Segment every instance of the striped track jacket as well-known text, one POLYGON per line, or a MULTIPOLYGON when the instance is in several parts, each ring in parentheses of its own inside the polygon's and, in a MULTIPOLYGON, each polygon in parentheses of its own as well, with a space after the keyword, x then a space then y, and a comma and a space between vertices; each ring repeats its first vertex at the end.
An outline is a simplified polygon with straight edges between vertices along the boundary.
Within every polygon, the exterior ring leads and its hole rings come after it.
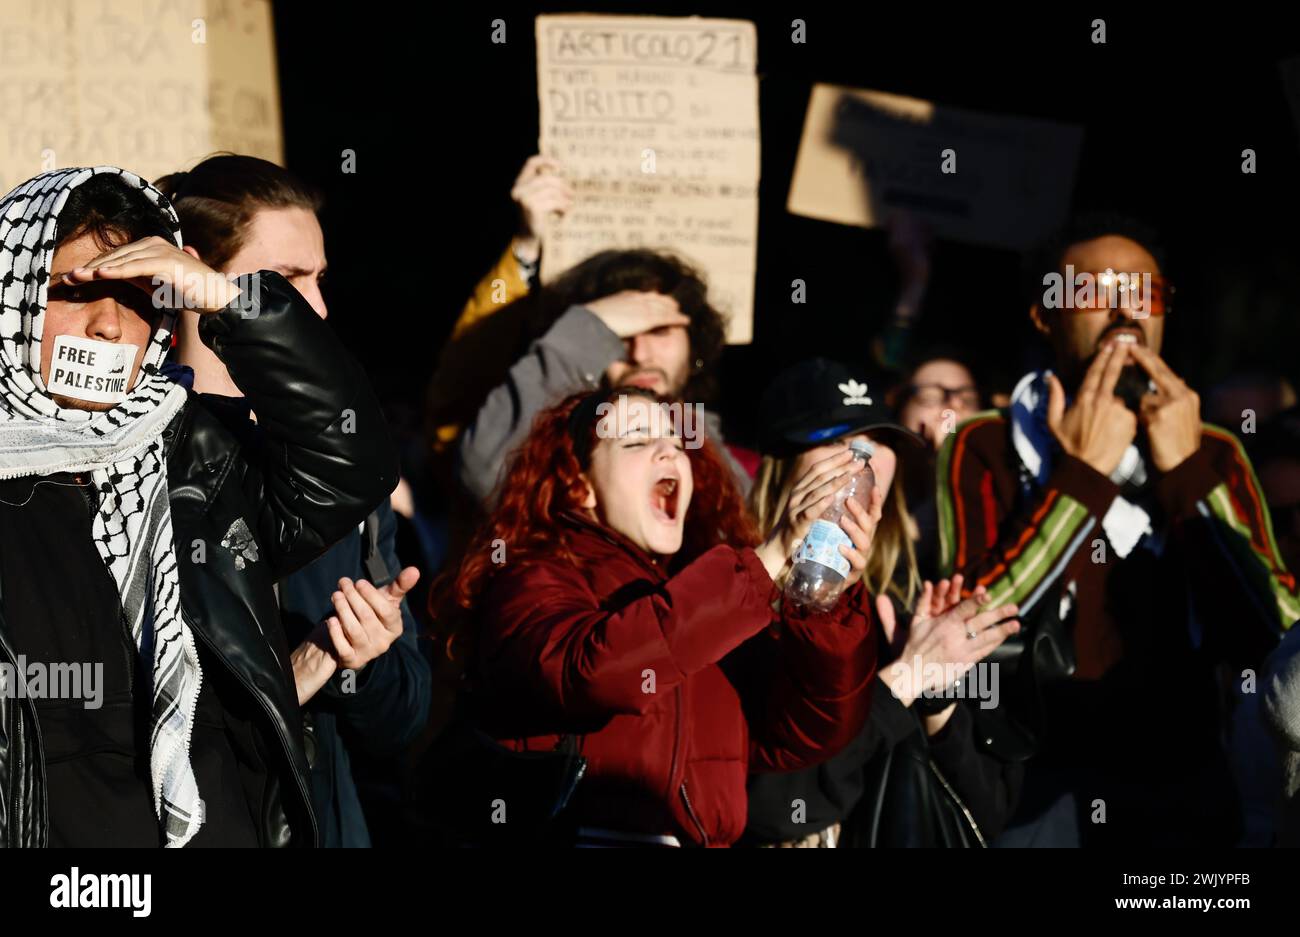
MULTIPOLYGON (((1123 561, 1111 550, 1100 523, 1120 487, 1082 461, 1058 451, 1045 486, 1022 490, 1018 459, 1004 414, 989 410, 964 421, 949 438, 940 453, 937 478, 941 563, 944 574, 964 573, 966 591, 984 584, 993 604, 1016 602, 1026 616, 1057 582, 1075 584, 1077 678, 1098 678, 1125 654, 1113 601, 1108 601, 1107 581, 1123 561)), ((1235 436, 1220 428, 1204 423, 1201 449, 1155 482, 1155 495, 1162 518, 1153 516, 1173 553, 1182 560, 1192 609, 1206 638, 1225 648, 1232 659, 1252 663, 1274 646, 1283 631, 1300 617, 1295 578, 1285 568, 1273 537, 1270 518, 1250 463, 1235 436)))

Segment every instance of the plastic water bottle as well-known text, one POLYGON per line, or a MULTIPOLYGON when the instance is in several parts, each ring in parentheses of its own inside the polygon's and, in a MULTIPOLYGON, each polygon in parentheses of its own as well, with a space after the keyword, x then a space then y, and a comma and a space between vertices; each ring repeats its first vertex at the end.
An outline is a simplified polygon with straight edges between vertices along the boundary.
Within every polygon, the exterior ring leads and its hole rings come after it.
POLYGON ((829 610, 837 601, 851 567, 848 560, 838 549, 841 544, 851 546, 853 542, 838 522, 847 509, 846 502, 850 497, 857 500, 864 508, 868 507, 876 479, 869 461, 875 448, 866 440, 855 440, 849 444, 855 459, 863 463, 861 470, 851 476, 849 481, 836 492, 833 503, 813 525, 797 550, 794 559, 794 567, 785 588, 784 595, 787 601, 819 611, 829 610))

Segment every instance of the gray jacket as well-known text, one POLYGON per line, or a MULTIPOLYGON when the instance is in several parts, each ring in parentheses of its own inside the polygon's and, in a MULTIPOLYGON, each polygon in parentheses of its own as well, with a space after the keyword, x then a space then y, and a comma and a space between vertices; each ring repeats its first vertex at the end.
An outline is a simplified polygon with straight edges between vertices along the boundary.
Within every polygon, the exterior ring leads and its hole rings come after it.
POLYGON ((1266 664, 1262 683, 1261 708, 1264 721, 1272 731, 1278 743, 1283 765, 1285 811, 1279 845, 1294 847, 1300 845, 1300 623, 1288 631, 1281 643, 1271 654, 1266 664))
MULTIPOLYGON (((490 392, 471 426, 467 427, 460 440, 458 463, 460 479, 469 491, 484 504, 494 500, 494 492, 503 477, 509 456, 528 434, 537 413, 574 392, 599 388, 606 368, 626 354, 625 342, 586 307, 575 305, 566 310, 543 336, 535 341, 524 356, 512 366, 504 382, 490 392)), ((723 444, 719 418, 711 411, 704 411, 704 435, 713 441, 725 458, 745 496, 752 481, 723 444)))

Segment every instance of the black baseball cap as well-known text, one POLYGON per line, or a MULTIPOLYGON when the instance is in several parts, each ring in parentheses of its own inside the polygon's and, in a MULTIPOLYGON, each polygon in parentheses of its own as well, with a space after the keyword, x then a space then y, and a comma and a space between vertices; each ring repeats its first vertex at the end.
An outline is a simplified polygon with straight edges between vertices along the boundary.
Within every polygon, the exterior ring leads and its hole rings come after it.
POLYGON ((887 384, 883 379, 824 357, 801 361, 779 373, 762 396, 763 451, 769 455, 785 456, 850 435, 870 431, 887 431, 894 440, 884 439, 896 449, 909 443, 924 448, 924 439, 895 422, 884 400, 887 384))

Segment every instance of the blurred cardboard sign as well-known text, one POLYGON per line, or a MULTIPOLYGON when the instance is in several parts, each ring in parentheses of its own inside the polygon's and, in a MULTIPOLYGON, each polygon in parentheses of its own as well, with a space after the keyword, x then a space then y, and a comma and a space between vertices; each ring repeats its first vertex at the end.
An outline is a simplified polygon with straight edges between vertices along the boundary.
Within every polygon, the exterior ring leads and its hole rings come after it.
POLYGON ((985 114, 940 106, 925 100, 817 83, 812 90, 787 204, 790 213, 867 228, 882 224, 892 211, 905 210, 926 224, 938 236, 966 242, 1021 250, 1036 244, 1064 222, 1068 212, 1083 131, 1079 127, 1047 121, 985 114), (956 172, 944 173, 945 150, 951 150, 956 172))
POLYGON ((751 342, 758 214, 759 136, 755 26, 748 21, 630 16, 540 15, 536 20, 541 153, 558 160, 575 191, 575 208, 547 233, 541 273, 544 282, 600 250, 645 247, 673 250, 704 272, 713 304, 729 317, 727 341, 741 344, 751 342))
POLYGON ((270 0, 0 0, 0 194, 42 171, 72 166, 117 165, 150 179, 191 166, 213 152, 227 150, 282 162, 283 148, 270 0))

